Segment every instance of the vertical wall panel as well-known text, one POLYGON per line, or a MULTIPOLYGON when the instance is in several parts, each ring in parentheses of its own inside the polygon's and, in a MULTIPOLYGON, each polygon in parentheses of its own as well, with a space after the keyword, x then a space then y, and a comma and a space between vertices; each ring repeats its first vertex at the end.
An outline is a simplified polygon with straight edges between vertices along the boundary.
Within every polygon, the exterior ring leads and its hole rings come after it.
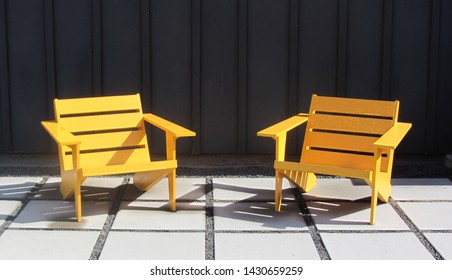
MULTIPOLYGON (((401 103, 400 120, 414 123, 413 127, 399 149, 399 153, 443 154, 452 152, 452 131, 448 125, 452 120, 450 109, 452 86, 452 3, 446 0, 154 0, 0 0, 0 152, 53 152, 50 139, 38 122, 52 116, 52 98, 84 97, 136 92, 142 92, 143 108, 197 131, 197 138, 178 140, 178 151, 182 153, 274 153, 273 140, 256 137, 256 131, 298 112, 307 111, 313 93, 361 98, 399 99, 401 103)), ((151 146, 154 152, 164 152, 164 135, 159 129, 151 129, 151 146)), ((301 148, 303 128, 295 132, 299 139, 289 138, 288 145, 289 154, 301 148)))
POLYGON ((203 153, 236 153, 238 132, 237 118, 238 114, 237 107, 238 98, 237 91, 237 70, 238 56, 237 27, 238 17, 237 2, 228 0, 213 0, 202 2, 202 45, 201 43, 202 55, 201 74, 202 78, 201 82, 202 94, 201 102, 202 106, 201 117, 201 144, 203 153), (219 146, 218 143, 224 143, 219 146))
POLYGON ((435 149, 435 153, 443 154, 446 153, 452 153, 452 131, 451 127, 452 119, 451 109, 452 99, 452 1, 442 0, 441 5, 440 23, 439 54, 438 81, 438 88, 436 104, 435 149))
POLYGON ((379 0, 370 0, 366 1, 354 0, 349 0, 348 37, 347 60, 347 97, 354 97, 374 99, 379 99, 381 90, 381 44, 383 20, 383 1, 379 0))
POLYGON ((8 53, 7 42, 8 42, 6 13, 6 0, 1 0, 0 3, 0 152, 11 152, 12 150, 11 128, 10 117, 9 94, 9 85, 8 62, 8 53))
MULTIPOLYGON (((191 29, 191 1, 187 0, 153 0, 150 7, 151 27, 151 108, 152 112, 189 128, 191 127, 191 89, 192 85, 191 76, 192 72, 191 29)), ((190 152, 189 141, 182 139, 182 141, 178 141, 178 151, 185 152, 190 152)), ((153 139, 153 148, 158 151, 163 151, 163 142, 156 135, 153 139)))
POLYGON ((309 104, 311 99, 311 95, 315 93, 322 95, 332 96, 336 95, 337 50, 338 12, 338 1, 322 0, 316 1, 302 0, 300 7, 300 33, 299 70, 299 110, 303 112, 307 112, 309 108, 309 104))
POLYGON ((116 0, 114 1, 102 1, 102 43, 102 81, 102 85, 103 95, 106 95, 141 92, 141 25, 140 20, 141 0, 116 0))
POLYGON ((289 34, 289 0, 250 0, 248 4, 248 95, 248 152, 253 153, 267 151, 274 148, 274 144, 268 139, 264 139, 256 136, 257 131, 267 126, 288 116, 287 108, 288 104, 289 34))
POLYGON ((26 0, 21 1, 8 1, 7 6, 7 31, 10 36, 8 38, 8 53, 10 88, 10 104, 13 148, 15 152, 41 152, 49 149, 48 140, 45 136, 44 131, 40 124, 40 120, 48 119, 47 104, 46 58, 44 28, 44 6, 42 1, 26 0))
POLYGON ((430 36, 430 1, 420 0, 396 0, 394 4, 392 68, 391 75, 392 88, 391 95, 391 99, 397 99, 401 101, 400 115, 399 118, 404 121, 413 122, 413 127, 400 148, 401 151, 410 151, 416 153, 423 153, 425 149, 426 104, 428 85, 429 54, 430 36))
POLYGON ((92 36, 91 1, 87 0, 74 1, 68 0, 59 0, 54 2, 55 57, 56 69, 56 89, 58 98, 68 98, 93 96, 92 36))

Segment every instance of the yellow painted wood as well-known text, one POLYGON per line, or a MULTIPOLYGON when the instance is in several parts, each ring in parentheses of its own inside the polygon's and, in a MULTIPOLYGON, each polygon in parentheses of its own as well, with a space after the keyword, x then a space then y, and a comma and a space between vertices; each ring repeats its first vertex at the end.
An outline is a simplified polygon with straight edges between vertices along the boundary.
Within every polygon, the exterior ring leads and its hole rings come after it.
POLYGON ((143 128, 143 115, 140 113, 128 113, 124 114, 118 114, 96 115, 91 116, 75 117, 61 118, 59 122, 65 129, 73 133, 80 132, 103 131, 124 129, 131 128, 143 128))
POLYGON ((364 133, 377 134, 381 135, 385 133, 393 124, 392 120, 378 119, 364 118, 344 116, 330 115, 316 114, 309 116, 308 129, 315 129, 337 131, 345 132, 364 133))
POLYGON ((176 185, 175 181, 177 164, 176 155, 176 139, 180 137, 192 137, 197 133, 152 114, 143 114, 139 94, 113 96, 54 100, 55 114, 56 121, 45 121, 41 123, 58 145, 61 177, 60 191, 64 199, 74 195, 77 222, 82 220, 82 204, 80 187, 87 177, 118 174, 135 173, 134 180, 140 189, 146 190, 168 175, 168 185, 170 192, 170 210, 176 210, 176 185), (151 161, 144 122, 146 121, 166 132, 166 142, 167 160, 157 161, 151 161))
POLYGON ((54 102, 56 116, 58 121, 61 115, 68 115, 105 112, 113 112, 118 111, 137 110, 138 112, 142 112, 141 102, 139 93, 134 95, 112 96, 96 97, 84 98, 62 99, 55 99, 54 102))
POLYGON ((139 172, 143 172, 149 170, 160 170, 173 169, 177 168, 177 160, 168 161, 164 160, 165 161, 156 161, 139 164, 117 165, 113 165, 97 167, 90 167, 82 168, 82 172, 83 176, 94 176, 110 174, 110 175, 117 174, 121 174, 139 172))
POLYGON ((146 132, 143 130, 139 130, 137 131, 127 131, 104 133, 97 133, 82 135, 78 135, 77 138, 81 141, 80 150, 82 151, 100 149, 111 148, 115 148, 129 146, 140 146, 147 147, 147 141, 146 132))
POLYGON ((50 121, 42 121, 41 123, 42 125, 45 129, 52 137, 56 142, 62 145, 69 145, 80 144, 81 142, 80 140, 75 137, 72 133, 61 126, 56 122, 50 121))
POLYGON ((399 105, 399 101, 384 101, 380 100, 358 99, 348 98, 332 97, 313 95, 311 101, 310 114, 317 111, 353 114, 370 116, 393 117, 397 115, 399 105))
POLYGON ((305 141, 318 148, 324 148, 344 150, 348 151, 365 152, 374 152, 375 148, 374 143, 379 138, 374 136, 367 136, 355 135, 341 134, 318 132, 312 131, 305 134, 305 141))
POLYGON ((391 180, 394 151, 411 127, 411 123, 398 123, 399 101, 370 100, 319 96, 313 94, 308 117, 304 114, 302 121, 299 115, 287 119, 258 132, 257 136, 271 137, 276 141, 275 154, 276 159, 274 165, 276 175, 275 198, 275 210, 279 212, 281 197, 280 188, 282 177, 284 177, 305 191, 309 191, 316 183, 316 174, 322 174, 364 179, 370 186, 372 191, 370 224, 375 224, 377 200, 387 202, 391 193, 391 180), (291 162, 285 161, 286 132, 307 120, 307 123, 300 162, 291 162))
POLYGON ((394 149, 397 147, 403 138, 407 133, 410 129, 412 125, 411 123, 404 123, 398 122, 392 127, 383 135, 378 140, 374 142, 374 145, 379 148, 394 149))
POLYGON ((269 127, 258 132, 257 134, 258 136, 267 137, 275 137, 287 132, 288 131, 304 123, 308 120, 308 118, 306 114, 299 114, 297 115, 289 118, 269 127))

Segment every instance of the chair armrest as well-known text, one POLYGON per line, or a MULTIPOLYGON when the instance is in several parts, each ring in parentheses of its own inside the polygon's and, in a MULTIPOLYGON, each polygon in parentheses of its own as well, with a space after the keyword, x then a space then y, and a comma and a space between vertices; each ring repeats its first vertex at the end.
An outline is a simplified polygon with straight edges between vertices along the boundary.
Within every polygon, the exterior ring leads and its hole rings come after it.
POLYGON ((411 123, 407 123, 397 122, 396 124, 385 133, 376 141, 372 144, 377 148, 388 149, 395 149, 410 129, 412 125, 411 123))
POLYGON ((296 127, 302 124, 308 120, 308 115, 303 113, 300 113, 300 114, 293 116, 278 123, 262 130, 258 132, 257 133, 258 136, 275 138, 284 133, 286 133, 296 127))
POLYGON ((191 137, 196 136, 196 133, 183 127, 164 119, 153 114, 148 113, 143 115, 144 120, 149 123, 161 129, 174 135, 176 138, 181 137, 191 137))
POLYGON ((57 122, 53 121, 42 121, 41 123, 42 125, 55 141, 61 145, 69 146, 74 145, 78 145, 82 142, 81 141, 75 137, 72 133, 60 126, 57 122))

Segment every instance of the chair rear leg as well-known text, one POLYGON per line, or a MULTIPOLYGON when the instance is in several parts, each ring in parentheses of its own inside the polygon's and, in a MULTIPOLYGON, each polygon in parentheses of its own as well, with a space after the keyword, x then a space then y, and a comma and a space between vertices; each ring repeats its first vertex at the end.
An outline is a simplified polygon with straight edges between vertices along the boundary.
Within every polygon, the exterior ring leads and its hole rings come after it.
POLYGON ((275 178, 276 179, 275 186, 275 211, 279 212, 281 210, 282 196, 282 188, 283 174, 280 172, 276 171, 275 178))
POLYGON ((175 211, 176 211, 176 172, 177 171, 173 170, 169 172, 168 177, 169 198, 169 204, 170 210, 175 211))
POLYGON ((77 222, 81 222, 82 220, 82 201, 81 190, 81 186, 80 184, 76 184, 78 185, 74 186, 74 197, 76 216, 77 222))

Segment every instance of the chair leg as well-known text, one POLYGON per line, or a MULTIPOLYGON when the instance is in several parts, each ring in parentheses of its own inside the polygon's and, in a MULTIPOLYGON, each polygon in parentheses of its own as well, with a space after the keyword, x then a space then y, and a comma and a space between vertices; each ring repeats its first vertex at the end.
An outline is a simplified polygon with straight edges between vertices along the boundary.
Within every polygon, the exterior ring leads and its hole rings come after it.
POLYGON ((169 204, 170 210, 175 211, 176 211, 176 172, 177 171, 173 170, 169 172, 168 177, 169 198, 169 204))
POLYGON ((76 186, 74 186, 74 197, 76 216, 77 222, 81 222, 82 220, 82 203, 81 190, 81 186, 80 184, 76 184, 76 186))
POLYGON ((282 196, 282 186, 283 176, 281 172, 276 171, 275 177, 276 181, 275 188, 275 211, 279 212, 281 210, 282 196))

